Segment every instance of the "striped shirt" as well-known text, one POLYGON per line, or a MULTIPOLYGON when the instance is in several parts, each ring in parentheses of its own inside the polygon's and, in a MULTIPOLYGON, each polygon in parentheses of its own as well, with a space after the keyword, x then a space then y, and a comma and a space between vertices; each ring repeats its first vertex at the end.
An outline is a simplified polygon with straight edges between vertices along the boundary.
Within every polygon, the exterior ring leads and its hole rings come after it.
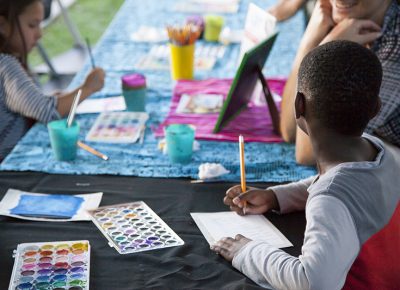
POLYGON ((383 78, 380 92, 380 96, 382 103, 382 108, 376 117, 370 121, 365 131, 372 134, 379 136, 397 146, 400 147, 400 5, 398 1, 393 0, 385 15, 384 22, 382 29, 382 36, 375 41, 372 48, 381 62, 383 69, 383 78))
POLYGON ((28 130, 30 126, 30 119, 44 123, 60 118, 57 108, 57 98, 44 95, 16 58, 10 55, 0 53, 0 162, 5 157, 28 130))

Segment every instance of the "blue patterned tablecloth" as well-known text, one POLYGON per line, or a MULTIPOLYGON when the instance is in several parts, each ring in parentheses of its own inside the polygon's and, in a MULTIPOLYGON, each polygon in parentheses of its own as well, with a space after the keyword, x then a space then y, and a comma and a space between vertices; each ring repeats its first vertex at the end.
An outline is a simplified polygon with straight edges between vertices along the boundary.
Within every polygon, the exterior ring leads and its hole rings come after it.
MULTIPOLYGON (((0 170, 35 171, 62 174, 106 174, 151 177, 184 177, 197 178, 199 164, 207 162, 222 163, 230 172, 221 179, 228 181, 240 181, 237 143, 200 141, 201 149, 195 152, 191 163, 184 166, 170 163, 167 156, 161 154, 157 147, 158 140, 154 138, 151 129, 158 125, 165 117, 169 109, 169 104, 174 84, 168 71, 141 71, 146 75, 148 86, 146 110, 150 116, 143 144, 115 144, 87 143, 110 156, 110 161, 103 161, 82 150, 78 150, 77 160, 70 162, 59 162, 54 159, 49 142, 49 137, 45 125, 37 124, 29 131, 0 166, 0 170)), ((128 72, 132 72, 137 61, 150 50, 153 44, 145 43, 136 43, 130 40, 130 36, 141 25, 161 27, 174 22, 182 23, 188 14, 173 12, 173 0, 147 0, 145 5, 138 0, 126 0, 94 50, 96 65, 103 67, 107 72, 105 88, 91 97, 98 98, 121 94, 120 76, 128 72)), ((314 168, 299 166, 295 163, 293 145, 281 144, 247 143, 246 148, 246 166, 247 178, 249 182, 264 181, 282 182, 297 180, 315 174, 314 168)), ((279 36, 264 69, 265 75, 271 77, 288 75, 299 43, 304 30, 303 15, 299 12, 295 17, 283 23, 278 24, 279 36)), ((228 78, 234 76, 239 52, 239 45, 229 45, 224 56, 211 71, 196 72, 195 79, 204 79, 209 77, 228 78)), ((233 29, 241 29, 244 25, 248 4, 252 2, 262 7, 269 7, 275 0, 241 0, 238 14, 224 14, 226 25, 233 29)), ((81 128, 80 136, 83 140, 97 116, 96 113, 76 116, 81 128)), ((74 87, 80 84, 90 69, 90 63, 87 62, 81 72, 76 75, 70 87, 74 87)), ((197 45, 203 45, 199 41, 197 45)))

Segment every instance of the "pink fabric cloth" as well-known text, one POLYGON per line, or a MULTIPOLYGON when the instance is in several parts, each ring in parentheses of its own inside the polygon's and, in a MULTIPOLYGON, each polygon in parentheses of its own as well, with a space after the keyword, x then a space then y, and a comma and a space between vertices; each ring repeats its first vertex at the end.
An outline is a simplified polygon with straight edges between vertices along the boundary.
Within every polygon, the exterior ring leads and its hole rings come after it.
MULTIPOLYGON (((183 94, 195 95, 196 94, 218 94, 223 95, 225 99, 231 85, 232 79, 209 79, 205 80, 195 81, 185 80, 179 81, 174 89, 170 110, 166 118, 154 132, 156 137, 160 137, 164 136, 164 128, 170 124, 193 124, 196 128, 195 138, 203 140, 226 141, 237 141, 239 133, 245 137, 246 142, 282 142, 282 138, 273 132, 272 122, 270 116, 269 111, 266 105, 256 106, 252 103, 248 104, 247 108, 243 110, 222 129, 219 133, 215 134, 213 132, 214 127, 220 113, 202 114, 186 114, 176 112, 180 99, 183 94)), ((271 91, 281 95, 286 79, 266 79, 271 91)), ((276 104, 280 109, 280 103, 276 104)))

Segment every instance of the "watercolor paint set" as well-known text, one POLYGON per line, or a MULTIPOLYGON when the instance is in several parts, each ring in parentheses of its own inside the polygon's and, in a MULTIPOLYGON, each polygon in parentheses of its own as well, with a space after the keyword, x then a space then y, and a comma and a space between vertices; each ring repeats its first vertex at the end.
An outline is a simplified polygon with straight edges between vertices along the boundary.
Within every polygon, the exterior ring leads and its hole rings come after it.
POLYGON ((95 210, 89 212, 94 223, 109 241, 109 245, 117 250, 121 254, 133 253, 170 247, 183 245, 184 241, 148 206, 142 200, 137 202, 101 207, 95 210))
POLYGON ((35 289, 39 290, 46 289, 58 290, 62 289, 75 290, 89 290, 90 264, 90 246, 89 241, 85 240, 79 241, 68 241, 35 243, 27 243, 19 244, 13 255, 15 260, 9 287, 9 290, 28 290, 35 289))
POLYGON ((135 143, 139 138, 148 118, 148 114, 139 112, 104 112, 97 117, 97 118, 86 137, 86 141, 110 143, 135 143))
MULTIPOLYGON (((150 49, 149 53, 144 56, 140 59, 136 65, 136 69, 151 70, 170 70, 170 49, 167 45, 163 44, 161 45, 155 45, 150 49)), ((213 68, 218 59, 221 59, 224 55, 226 49, 224 45, 205 44, 195 46, 195 70, 209 70, 213 68)))

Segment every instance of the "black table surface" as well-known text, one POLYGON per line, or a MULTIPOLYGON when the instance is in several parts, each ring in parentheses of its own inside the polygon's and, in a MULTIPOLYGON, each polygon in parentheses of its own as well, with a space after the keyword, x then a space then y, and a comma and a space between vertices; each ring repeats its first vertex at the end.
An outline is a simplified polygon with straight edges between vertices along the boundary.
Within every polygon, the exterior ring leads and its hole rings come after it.
MULTIPOLYGON (((230 210, 222 201, 225 192, 233 183, 214 183, 192 184, 186 179, 160 179, 117 176, 55 175, 33 172, 0 172, 0 199, 11 188, 27 191, 44 193, 77 194, 97 192, 104 192, 100 206, 143 200, 184 240, 185 244, 181 246, 132 254, 122 255, 109 246, 106 239, 93 223, 87 221, 62 223, 26 221, 0 216, 0 289, 8 289, 14 260, 12 256, 13 251, 20 243, 77 240, 89 240, 91 246, 90 289, 112 290, 117 289, 260 289, 251 280, 233 268, 231 264, 211 251, 207 242, 190 216, 190 212, 213 212, 230 210)), ((283 250, 295 256, 300 254, 304 236, 305 222, 304 211, 283 215, 268 213, 267 217, 295 246, 283 250)), ((267 183, 251 184, 251 186, 268 187, 267 183)))

